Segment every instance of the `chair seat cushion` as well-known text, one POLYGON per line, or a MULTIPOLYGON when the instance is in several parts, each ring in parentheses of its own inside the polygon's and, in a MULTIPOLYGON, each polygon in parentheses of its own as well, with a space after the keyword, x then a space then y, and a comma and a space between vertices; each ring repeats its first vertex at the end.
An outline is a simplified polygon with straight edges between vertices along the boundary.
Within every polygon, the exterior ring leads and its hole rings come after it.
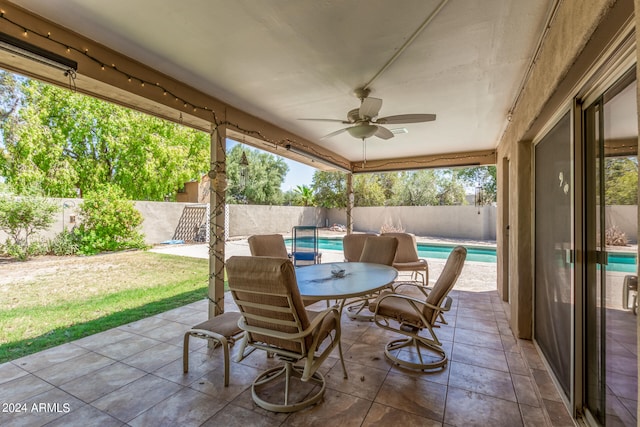
MULTIPOLYGON (((394 294, 390 291, 383 291, 375 301, 369 303, 369 308, 372 312, 376 312, 380 316, 391 318, 401 323, 408 323, 422 328, 423 325, 419 315, 408 300, 400 298, 385 298, 381 303, 380 301, 385 295, 394 294)), ((418 310, 422 310, 424 306, 420 304, 416 304, 418 310)))
POLYGON ((238 334, 242 332, 238 325, 238 321, 241 317, 240 312, 225 312, 193 327, 192 329, 200 329, 216 333, 228 338, 238 334))

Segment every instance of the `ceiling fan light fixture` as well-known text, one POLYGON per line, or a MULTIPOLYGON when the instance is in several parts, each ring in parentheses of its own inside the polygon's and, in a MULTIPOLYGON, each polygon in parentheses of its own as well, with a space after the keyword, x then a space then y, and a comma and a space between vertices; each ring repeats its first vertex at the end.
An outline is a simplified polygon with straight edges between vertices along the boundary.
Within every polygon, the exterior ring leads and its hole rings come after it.
POLYGON ((365 123, 347 128, 348 133, 353 137, 358 139, 362 139, 369 138, 375 134, 378 129, 378 126, 369 124, 368 123, 365 123))

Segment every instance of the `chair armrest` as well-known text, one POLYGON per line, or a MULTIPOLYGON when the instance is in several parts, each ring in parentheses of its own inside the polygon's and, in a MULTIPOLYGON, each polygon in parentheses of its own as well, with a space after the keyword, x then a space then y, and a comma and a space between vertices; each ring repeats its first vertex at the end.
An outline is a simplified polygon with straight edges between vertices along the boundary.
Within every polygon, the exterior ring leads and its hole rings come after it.
MULTIPOLYGON (((409 301, 431 308, 435 310, 442 310, 442 307, 435 306, 423 300, 403 294, 392 292, 381 295, 379 298, 376 307, 376 314, 381 302, 388 298, 394 298, 401 299, 409 301)), ((449 300, 448 304, 450 309, 451 304, 451 300, 448 296, 449 300)))

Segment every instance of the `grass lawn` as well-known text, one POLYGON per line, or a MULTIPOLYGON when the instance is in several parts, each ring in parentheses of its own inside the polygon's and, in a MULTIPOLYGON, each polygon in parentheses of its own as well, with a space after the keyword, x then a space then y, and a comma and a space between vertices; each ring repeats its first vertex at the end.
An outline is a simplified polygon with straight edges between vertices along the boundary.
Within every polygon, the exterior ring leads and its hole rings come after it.
POLYGON ((23 262, 1 262, 0 267, 0 358, 0 363, 11 360, 143 318, 205 298, 207 294, 208 274, 208 260, 137 251, 84 257, 46 257, 23 262))

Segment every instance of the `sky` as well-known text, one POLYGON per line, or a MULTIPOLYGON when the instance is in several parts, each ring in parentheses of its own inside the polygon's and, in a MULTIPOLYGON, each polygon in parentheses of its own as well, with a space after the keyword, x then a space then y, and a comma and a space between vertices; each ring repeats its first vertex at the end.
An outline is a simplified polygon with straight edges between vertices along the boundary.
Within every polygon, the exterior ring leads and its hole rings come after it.
MULTIPOLYGON (((311 186, 313 175, 316 169, 295 161, 280 156, 276 156, 282 158, 288 166, 289 170, 285 179, 281 186, 281 190, 284 192, 295 188, 299 185, 311 186)), ((227 140, 227 150, 231 149, 238 142, 228 139, 227 140)), ((248 148, 255 149, 252 146, 248 148)))

